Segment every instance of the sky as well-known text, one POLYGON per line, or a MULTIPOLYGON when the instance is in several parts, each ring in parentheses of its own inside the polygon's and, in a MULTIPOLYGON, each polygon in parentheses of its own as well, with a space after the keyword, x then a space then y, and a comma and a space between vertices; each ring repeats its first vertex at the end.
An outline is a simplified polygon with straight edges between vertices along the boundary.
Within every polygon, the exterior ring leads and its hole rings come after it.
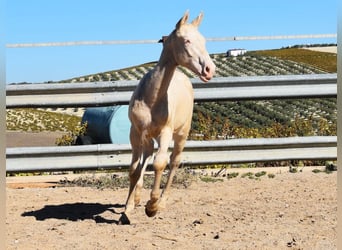
MULTIPOLYGON (((141 1, 125 1, 99 0, 95 1, 73 0, 32 0, 28 1, 18 0, 8 0, 6 4, 6 25, 5 36, 6 44, 84 41, 129 40, 158 40, 164 35, 171 33, 177 22, 188 9, 190 13, 190 20, 194 19, 202 10, 205 15, 199 28, 200 32, 207 38, 242 36, 299 35, 304 34, 335 34, 337 30, 337 0, 277 0, 241 0, 237 1, 225 0, 216 0, 206 1, 202 0, 172 1, 149 0, 141 1)), ((25 82, 40 83, 50 81, 57 81, 85 75, 118 69, 158 60, 162 49, 162 44, 105 45, 21 48, 6 48, 6 83, 25 82)), ((297 44, 336 43, 336 38, 319 39, 241 41, 207 42, 207 49, 209 53, 225 53, 228 49, 241 48, 252 50, 280 48, 297 44)))

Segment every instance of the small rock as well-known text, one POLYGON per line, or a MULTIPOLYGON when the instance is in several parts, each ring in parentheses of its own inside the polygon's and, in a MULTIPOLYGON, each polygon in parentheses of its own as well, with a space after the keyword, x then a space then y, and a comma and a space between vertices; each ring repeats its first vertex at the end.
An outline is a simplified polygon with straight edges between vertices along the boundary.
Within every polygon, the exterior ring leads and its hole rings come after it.
POLYGON ((325 167, 327 168, 325 168, 327 172, 330 171, 337 171, 337 165, 332 162, 327 162, 325 167))
POLYGON ((202 219, 198 219, 194 221, 193 222, 194 225, 200 224, 203 224, 203 220, 202 219))
POLYGON ((291 241, 287 243, 287 247, 291 247, 296 246, 296 242, 295 238, 292 238, 292 241, 291 241))

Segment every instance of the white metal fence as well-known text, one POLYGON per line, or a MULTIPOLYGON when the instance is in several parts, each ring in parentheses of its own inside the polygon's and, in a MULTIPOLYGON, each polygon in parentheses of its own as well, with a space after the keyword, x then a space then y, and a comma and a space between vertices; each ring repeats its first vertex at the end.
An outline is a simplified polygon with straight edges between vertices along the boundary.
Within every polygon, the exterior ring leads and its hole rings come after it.
MULTIPOLYGON (((217 141, 188 141, 183 153, 183 163, 187 165, 202 164, 238 163, 276 161, 291 160, 335 160, 337 155, 336 148, 337 140, 336 136, 316 136, 312 137, 271 138, 245 139, 237 139, 217 141)), ((130 166, 131 150, 130 145, 102 144, 96 145, 77 146, 43 147, 8 148, 6 152, 7 160, 7 172, 53 171, 73 170, 111 169, 130 166)))
MULTIPOLYGON (((334 136, 316 137, 275 138, 271 139, 260 138, 256 139, 235 139, 219 141, 188 141, 184 153, 183 162, 189 165, 196 164, 237 163, 248 162, 294 160, 335 160, 337 156, 337 138, 334 136)), ((265 99, 294 98, 337 97, 337 74, 320 74, 318 75, 261 76, 255 77, 235 77, 215 78, 208 84, 201 83, 197 80, 193 80, 195 92, 195 101, 265 99)), ((108 169, 128 166, 130 162, 130 145, 100 144, 99 145, 56 147, 36 147, 6 148, 6 172, 53 171, 65 170, 108 169)), ((117 104, 127 104, 137 81, 119 81, 115 82, 84 83, 78 84, 42 84, 10 85, 6 87, 6 108, 29 107, 72 107, 105 106, 117 104)))
MULTIPOLYGON (((337 89, 337 74, 311 74, 309 75, 292 75, 270 76, 234 77, 220 77, 212 79, 209 83, 203 83, 196 79, 192 79, 195 95, 195 101, 241 100, 256 99, 308 98, 317 97, 336 97, 337 89)), ((136 80, 130 81, 103 82, 99 82, 52 84, 36 84, 8 85, 6 88, 6 104, 7 108, 29 107, 74 107, 105 106, 128 103, 133 90, 139 81, 136 80)))
MULTIPOLYGON (((91 46, 97 45, 95 46, 102 45, 120 45, 124 44, 128 45, 137 44, 154 44, 158 43, 159 39, 150 39, 148 40, 111 40, 89 41, 83 41, 61 42, 56 42, 34 43, 27 43, 7 44, 6 47, 9 48, 19 48, 42 47, 68 46, 88 46, 93 45, 91 46)), ((218 37, 206 38, 207 41, 211 42, 234 41, 243 41, 266 40, 274 40, 297 39, 306 39, 329 38, 337 38, 337 34, 304 34, 300 35, 284 35, 262 36, 238 36, 222 37, 218 37)))

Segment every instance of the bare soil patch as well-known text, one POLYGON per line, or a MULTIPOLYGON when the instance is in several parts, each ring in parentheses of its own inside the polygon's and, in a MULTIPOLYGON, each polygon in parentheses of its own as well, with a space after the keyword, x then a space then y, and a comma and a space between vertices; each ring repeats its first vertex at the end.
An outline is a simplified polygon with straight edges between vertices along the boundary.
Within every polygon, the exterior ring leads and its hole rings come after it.
POLYGON ((332 53, 337 54, 337 46, 328 46, 324 47, 309 47, 304 49, 306 49, 316 51, 324 52, 328 53, 332 53))
MULTIPOLYGON (((232 179, 225 178, 221 181, 213 182, 196 181, 187 188, 173 188, 167 207, 153 218, 145 217, 144 206, 137 207, 132 218, 133 225, 121 226, 116 224, 124 208, 127 192, 126 188, 117 190, 107 189, 102 190, 88 187, 57 187, 41 188, 37 187, 14 189, 7 186, 6 231, 6 249, 46 249, 336 249, 337 239, 337 178, 336 171, 330 174, 307 171, 291 173, 285 170, 275 172, 275 178, 270 178, 265 175, 257 179, 241 178, 242 174, 232 179)), ((143 205, 148 199, 150 190, 143 190, 142 197, 143 205)))
POLYGON ((62 137, 62 135, 67 134, 64 132, 53 132, 49 131, 43 132, 34 132, 14 131, 7 131, 6 134, 6 147, 21 147, 42 146, 55 146, 55 143, 56 139, 62 137))

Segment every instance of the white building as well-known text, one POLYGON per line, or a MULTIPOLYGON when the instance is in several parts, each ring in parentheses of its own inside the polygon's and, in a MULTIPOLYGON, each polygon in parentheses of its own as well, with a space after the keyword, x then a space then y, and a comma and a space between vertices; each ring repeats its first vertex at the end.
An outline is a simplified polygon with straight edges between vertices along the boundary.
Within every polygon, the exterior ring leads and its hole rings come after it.
POLYGON ((227 55, 228 57, 233 56, 237 56, 245 54, 247 51, 246 49, 232 49, 227 51, 227 55))

